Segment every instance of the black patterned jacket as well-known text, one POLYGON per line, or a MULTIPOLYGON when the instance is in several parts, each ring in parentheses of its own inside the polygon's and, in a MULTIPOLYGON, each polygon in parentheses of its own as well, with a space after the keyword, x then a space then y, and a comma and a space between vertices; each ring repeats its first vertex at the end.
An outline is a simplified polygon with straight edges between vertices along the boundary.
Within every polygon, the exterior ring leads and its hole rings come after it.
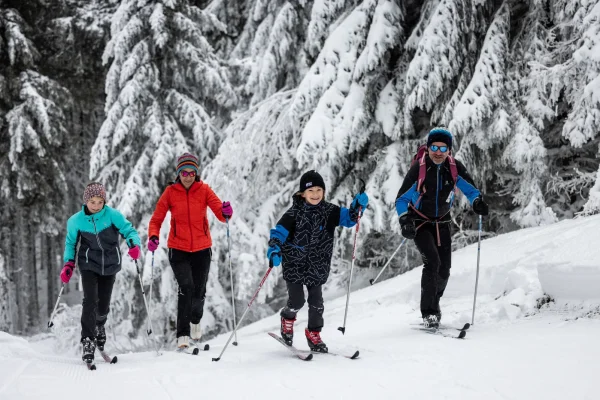
POLYGON ((314 206, 307 203, 300 197, 294 196, 293 206, 287 210, 278 222, 275 228, 271 229, 269 246, 278 246, 281 250, 283 261, 283 278, 288 282, 311 286, 323 285, 327 280, 330 272, 334 241, 334 231, 337 226, 353 227, 356 223, 358 212, 323 201, 314 206))

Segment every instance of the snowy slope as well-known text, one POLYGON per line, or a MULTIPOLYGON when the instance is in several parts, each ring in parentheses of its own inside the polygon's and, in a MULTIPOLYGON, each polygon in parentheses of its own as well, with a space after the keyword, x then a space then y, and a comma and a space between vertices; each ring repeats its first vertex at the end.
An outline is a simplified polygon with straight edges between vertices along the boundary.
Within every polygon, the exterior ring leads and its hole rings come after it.
MULTIPOLYGON (((182 399, 190 397, 216 399, 382 399, 598 399, 594 386, 600 350, 600 263, 595 255, 600 215, 506 234, 482 242, 480 284, 475 325, 462 341, 424 333, 414 329, 419 320, 418 305, 420 269, 352 293, 346 336, 336 330, 343 322, 345 296, 326 303, 326 327, 322 335, 331 350, 344 351, 361 350, 358 361, 317 354, 311 362, 300 361, 265 333, 278 330, 278 316, 274 315, 240 330, 238 337, 240 346, 229 346, 219 363, 210 360, 217 356, 228 337, 223 335, 210 342, 212 350, 195 357, 166 351, 158 358, 154 352, 120 354, 117 365, 98 363, 98 370, 90 373, 73 354, 63 355, 53 353, 53 339, 29 341, 0 332, 0 399, 182 399), (535 302, 546 294, 555 300, 538 309, 535 302)), ((452 278, 442 304, 445 324, 458 326, 471 319, 477 245, 458 250, 453 256, 452 278)), ((298 315, 296 345, 307 350, 301 330, 306 325, 306 307, 298 315)))

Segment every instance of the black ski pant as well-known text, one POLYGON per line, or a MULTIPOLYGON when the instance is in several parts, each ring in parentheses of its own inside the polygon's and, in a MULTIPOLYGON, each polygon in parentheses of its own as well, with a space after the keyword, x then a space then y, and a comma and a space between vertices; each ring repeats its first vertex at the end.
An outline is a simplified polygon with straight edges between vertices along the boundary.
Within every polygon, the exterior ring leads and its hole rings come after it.
POLYGON ((206 291, 206 286, 209 274, 212 252, 210 248, 194 252, 187 252, 175 249, 169 249, 169 260, 177 282, 179 287, 178 296, 177 319, 177 337, 186 336, 190 336, 190 322, 195 324, 199 323, 203 315, 206 291))
MULTIPOLYGON (((309 307, 308 312, 308 329, 312 331, 318 331, 320 332, 324 324, 323 314, 324 310, 324 303, 322 293, 322 285, 318 285, 314 286, 307 286, 308 292, 308 303, 309 307)), ((281 312, 280 316, 287 319, 295 319, 298 311, 302 308, 305 303, 304 285, 286 281, 287 288, 289 297, 286 305, 281 312)))
POLYGON ((428 222, 420 227, 417 231, 414 241, 422 257, 423 265, 421 284, 421 297, 420 306, 422 317, 434 314, 441 315, 439 303, 447 285, 450 275, 452 246, 451 248, 451 240, 450 223, 446 222, 437 224, 428 222), (438 244, 438 230, 439 232, 439 247, 438 244))
POLYGON ((81 334, 82 339, 87 337, 94 339, 96 334, 95 330, 97 326, 103 326, 106 322, 109 309, 112 291, 115 280, 116 274, 110 275, 100 275, 93 271, 85 270, 80 270, 82 280, 83 292, 83 297, 81 323, 82 327, 81 334))

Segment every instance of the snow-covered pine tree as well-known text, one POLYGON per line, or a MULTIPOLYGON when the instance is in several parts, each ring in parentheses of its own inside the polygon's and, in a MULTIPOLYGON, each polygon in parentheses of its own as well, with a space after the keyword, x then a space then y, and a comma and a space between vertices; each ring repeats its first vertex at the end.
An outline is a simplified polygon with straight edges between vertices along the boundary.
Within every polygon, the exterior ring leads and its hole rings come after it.
POLYGON ((64 214, 65 197, 67 192, 65 165, 63 154, 68 133, 66 114, 72 105, 70 92, 55 81, 36 71, 39 53, 31 39, 33 31, 15 8, 3 8, 0 12, 0 59, 2 59, 0 81, 0 143, 0 198, 3 202, 2 227, 11 232, 11 240, 2 241, 2 251, 5 255, 5 269, 9 277, 8 295, 12 304, 18 304, 18 309, 13 310, 11 329, 27 331, 38 323, 40 316, 38 298, 36 250, 38 232, 56 234, 60 228, 56 216, 64 214))
MULTIPOLYGON (((196 153, 202 168, 212 159, 220 143, 219 129, 227 117, 227 111, 236 103, 236 96, 229 81, 226 66, 215 54, 204 34, 212 30, 224 31, 225 26, 211 14, 191 5, 188 0, 127 0, 122 2, 113 17, 111 28, 111 38, 102 57, 110 67, 106 81, 106 117, 92 150, 90 176, 106 184, 109 198, 108 202, 133 221, 144 241, 149 216, 168 181, 174 178, 174 164, 177 156, 186 151, 196 153)), ((123 321, 126 312, 133 312, 135 317, 133 331, 139 329, 146 317, 138 286, 132 276, 136 271, 130 261, 125 266, 125 275, 120 273, 114 293, 118 307, 115 311, 115 324, 123 321)), ((165 253, 156 259, 154 275, 157 279, 154 294, 177 296, 165 253)), ((174 302, 163 302, 158 296, 153 301, 160 300, 157 304, 167 305, 166 313, 156 313, 158 331, 168 331, 168 315, 174 315, 174 302)), ((161 242, 166 244, 166 231, 162 231, 161 242)), ((144 265, 150 266, 149 256, 144 265)))

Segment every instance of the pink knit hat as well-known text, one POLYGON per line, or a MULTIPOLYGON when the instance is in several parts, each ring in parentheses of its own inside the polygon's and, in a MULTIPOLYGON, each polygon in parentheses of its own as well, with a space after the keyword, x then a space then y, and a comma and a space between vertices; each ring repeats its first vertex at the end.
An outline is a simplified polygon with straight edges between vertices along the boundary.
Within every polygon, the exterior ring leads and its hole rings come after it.
POLYGON ((83 203, 86 204, 91 198, 96 197, 101 197, 106 203, 106 192, 104 187, 101 183, 97 182, 93 182, 88 184, 84 191, 83 198, 83 203))

